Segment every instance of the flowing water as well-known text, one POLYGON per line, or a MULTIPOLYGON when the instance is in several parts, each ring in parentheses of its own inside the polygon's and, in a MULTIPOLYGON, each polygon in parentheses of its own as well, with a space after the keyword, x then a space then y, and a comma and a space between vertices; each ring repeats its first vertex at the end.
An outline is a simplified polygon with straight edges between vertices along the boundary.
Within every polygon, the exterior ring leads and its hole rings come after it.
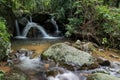
MULTIPOLYGON (((57 64, 52 65, 52 67, 51 67, 46 70, 45 64, 47 63, 43 61, 42 61, 40 56, 39 56, 32 58, 31 59, 31 55, 32 55, 36 54, 31 51, 27 51, 29 50, 22 49, 22 50, 16 53, 17 60, 18 58, 20 61, 20 63, 13 65, 18 68, 22 71, 26 73, 30 78, 30 80, 87 80, 87 77, 84 75, 88 75, 92 73, 99 72, 113 75, 117 77, 120 77, 120 74, 118 72, 120 69, 120 62, 111 62, 111 66, 110 67, 104 66, 100 66, 99 68, 88 70, 77 70, 71 71, 61 67, 57 66, 57 64), (52 71, 56 71, 57 73, 56 75, 52 74, 54 75, 46 75, 48 74, 46 73, 52 71)), ((40 45, 42 46, 38 48, 40 49, 44 47, 43 45, 45 44, 40 44, 39 47, 40 45)), ((49 46, 45 45, 47 47, 49 47, 51 44, 49 46)), ((47 65, 48 63, 50 64, 52 63, 48 62, 47 65)), ((30 47, 32 47, 31 45, 30 47)), ((38 53, 40 53, 39 51, 38 53)))
POLYGON ((56 32, 55 30, 56 34, 59 34, 60 32, 59 28, 55 20, 54 21, 54 17, 52 17, 51 20, 51 22, 54 26, 56 30, 56 32))
POLYGON ((30 15, 30 22, 32 22, 32 17, 30 15))
POLYGON ((22 36, 26 37, 29 31, 32 27, 36 28, 42 33, 43 37, 52 37, 46 33, 45 29, 41 26, 36 24, 37 23, 32 22, 28 22, 28 23, 24 29, 22 33, 22 36))
POLYGON ((16 27, 17 36, 20 36, 20 31, 19 27, 18 22, 19 21, 15 20, 15 26, 16 24, 15 28, 16 27))
MULTIPOLYGON (((42 34, 42 38, 47 39, 59 39, 64 37, 58 37, 60 36, 56 37, 52 36, 47 33, 43 26, 36 24, 38 23, 32 22, 32 18, 30 15, 30 22, 29 20, 26 26, 25 26, 22 32, 22 34, 20 34, 20 32, 18 23, 17 19, 15 22, 16 24, 16 28, 17 36, 14 38, 21 39, 26 39, 27 37, 27 35, 31 28, 35 28, 40 32, 39 35, 41 33, 42 34)), ((56 33, 57 35, 61 33, 60 32, 57 24, 55 20, 53 19, 55 18, 51 18, 51 22, 54 26, 56 29, 55 33, 56 31, 55 35, 56 33)))
MULTIPOLYGON (((60 67, 57 66, 49 68, 49 72, 51 70, 57 70, 58 72, 59 73, 55 76, 47 76, 47 77, 45 76, 46 74, 44 73, 44 78, 45 77, 44 79, 41 80, 45 80, 45 79, 46 78, 46 79, 47 80, 84 80, 88 79, 83 75, 86 74, 90 74, 96 72, 104 72, 108 74, 114 75, 115 76, 120 77, 120 73, 119 75, 117 72, 119 69, 107 67, 101 67, 96 69, 90 70, 73 71, 70 71, 60 67), (60 73, 61 72, 63 73, 60 73)), ((15 66, 19 68, 23 71, 28 72, 26 73, 31 73, 28 71, 36 71, 38 74, 40 70, 40 72, 41 72, 46 72, 44 64, 45 64, 45 63, 41 61, 40 57, 37 57, 32 59, 31 60, 29 56, 28 56, 23 55, 19 56, 19 58, 21 62, 20 64, 16 65, 15 66)), ((33 77, 35 78, 30 80, 38 80, 40 79, 37 77, 33 77)), ((40 73, 39 77, 42 75, 40 73)))
MULTIPOLYGON (((48 44, 44 46, 43 44, 39 43, 29 42, 33 45, 29 45, 29 47, 25 45, 21 47, 22 48, 26 48, 30 50, 31 49, 31 51, 30 51, 23 49, 20 51, 16 52, 15 57, 16 55, 15 62, 13 58, 13 62, 10 63, 15 63, 14 66, 14 67, 18 68, 22 71, 26 73, 30 78, 30 80, 87 80, 86 76, 84 76, 95 72, 101 72, 114 75, 115 76, 120 77, 120 74, 118 73, 120 69, 119 70, 120 66, 120 63, 118 62, 112 62, 113 67, 104 67, 102 66, 98 68, 90 70, 77 70, 71 71, 64 68, 60 67, 56 64, 52 65, 52 67, 46 68, 45 64, 52 64, 48 61, 47 63, 43 61, 42 61, 40 56, 38 56, 41 53, 51 45, 52 44, 45 43, 48 44), (48 75, 46 74, 50 71, 54 71, 54 70, 58 73, 54 75, 48 75), (32 52, 32 48, 33 50, 34 48, 38 48, 39 51, 35 53, 40 53, 35 55, 34 50, 32 52), (46 46, 48 47, 45 47, 46 46), (17 60, 19 61, 16 61, 17 60)), ((22 35, 20 35, 20 33, 18 24, 17 19, 15 23, 16 23, 16 28, 17 34, 16 38, 25 38, 23 39, 27 38, 27 35, 29 31, 31 28, 35 28, 39 30, 41 33, 43 37, 43 38, 48 39, 57 39, 61 37, 55 37, 51 36, 47 33, 43 27, 33 22, 32 21, 32 17, 30 17, 30 22, 28 22, 28 23, 25 27, 22 32, 22 35)), ((55 18, 51 18, 51 22, 54 26, 56 29, 56 33, 59 33, 60 32, 57 24, 55 20, 53 19, 55 18)), ((18 41, 17 44, 19 43, 18 47, 19 46, 20 46, 20 44, 18 41)), ((24 41, 25 43, 28 42, 28 39, 26 42, 24 41)), ((16 46, 14 47, 17 48, 16 46)), ((17 49, 20 49, 20 47, 19 48, 17 49)), ((22 43, 23 45, 23 42, 22 43)))

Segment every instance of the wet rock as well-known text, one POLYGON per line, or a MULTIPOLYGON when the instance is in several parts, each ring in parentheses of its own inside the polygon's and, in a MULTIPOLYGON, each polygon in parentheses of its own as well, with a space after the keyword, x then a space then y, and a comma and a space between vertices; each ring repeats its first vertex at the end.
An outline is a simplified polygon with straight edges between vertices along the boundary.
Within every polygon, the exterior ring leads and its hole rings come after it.
POLYGON ((10 71, 10 72, 5 74, 4 76, 4 80, 29 80, 25 74, 24 73, 17 70, 14 70, 10 71))
POLYGON ((106 60, 101 63, 98 63, 102 66, 110 66, 111 64, 109 60, 106 60))
POLYGON ((82 42, 79 40, 78 40, 71 46, 75 46, 74 47, 84 51, 87 52, 93 51, 97 49, 95 48, 98 47, 95 43, 89 42, 82 42))
POLYGON ((93 51, 96 50, 95 44, 91 42, 86 42, 88 43, 83 44, 83 50, 89 52, 89 51, 93 51))
POLYGON ((11 57, 13 58, 8 61, 11 62, 13 67, 19 69, 24 72, 28 72, 33 71, 37 72, 43 70, 41 71, 45 70, 45 67, 43 62, 41 62, 41 60, 39 56, 38 57, 34 57, 33 59, 32 54, 33 56, 34 52, 26 49, 22 49, 18 50, 15 54, 14 52, 15 57, 11 57))
POLYGON ((47 71, 46 74, 47 78, 49 76, 55 76, 59 73, 61 72, 57 70, 50 70, 52 71, 47 71))
POLYGON ((111 62, 111 67, 110 65, 111 68, 120 69, 120 62, 114 61, 115 62, 111 62))
POLYGON ((24 18, 18 19, 19 24, 23 26, 27 26, 25 25, 29 22, 28 21, 26 17, 22 17, 24 18))
POLYGON ((110 61, 105 59, 101 57, 99 57, 98 56, 97 61, 101 66, 111 66, 111 62, 110 61))
POLYGON ((120 70, 116 73, 120 74, 120 70))
POLYGON ((91 75, 86 79, 89 80, 120 80, 120 78, 118 78, 112 75, 110 75, 103 73, 95 73, 91 75))
POLYGON ((89 66, 88 65, 88 69, 94 69, 99 67, 100 66, 98 62, 96 62, 94 63, 89 66))
POLYGON ((85 64, 80 67, 80 70, 88 70, 98 68, 100 65, 96 62, 93 63, 89 65, 89 66, 85 64))
POLYGON ((74 43, 77 45, 81 45, 81 41, 79 40, 78 40, 74 43))
POLYGON ((32 15, 33 21, 34 22, 41 24, 44 24, 46 20, 47 22, 48 18, 49 20, 51 16, 47 13, 35 13, 32 15))
POLYGON ((97 49, 99 50, 97 51, 104 52, 104 49, 97 49))
POLYGON ((83 48, 83 46, 81 45, 72 44, 72 46, 78 49, 82 50, 83 48))
POLYGON ((72 46, 72 44, 71 43, 66 41, 67 42, 63 42, 66 44, 70 46, 72 46))
POLYGON ((98 63, 101 63, 105 61, 105 60, 107 60, 102 57, 98 57, 97 60, 98 63))
POLYGON ((77 49, 71 46, 67 45, 64 43, 57 43, 48 48, 48 50, 47 50, 43 53, 42 57, 47 57, 48 59, 48 57, 55 60, 56 62, 60 63, 60 62, 71 65, 76 65, 81 66, 85 64, 89 65, 95 62, 95 58, 91 55, 88 53, 77 49))
POLYGON ((102 69, 104 70, 100 69, 102 70, 97 69, 99 70, 95 69, 97 70, 92 71, 92 73, 101 73, 110 74, 110 72, 107 72, 109 71, 102 69))
POLYGON ((118 56, 111 54, 110 57, 117 59, 119 59, 119 56, 118 56))

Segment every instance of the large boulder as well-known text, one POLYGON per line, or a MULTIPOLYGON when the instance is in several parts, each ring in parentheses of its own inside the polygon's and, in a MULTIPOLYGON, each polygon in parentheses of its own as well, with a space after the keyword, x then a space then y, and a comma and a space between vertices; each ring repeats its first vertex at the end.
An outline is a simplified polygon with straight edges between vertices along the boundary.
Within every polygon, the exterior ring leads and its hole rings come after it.
POLYGON ((112 75, 110 75, 103 73, 96 73, 92 74, 91 76, 89 76, 87 80, 120 80, 120 78, 118 78, 112 75))
POLYGON ((43 59, 48 58, 54 59, 56 62, 59 62, 71 65, 72 63, 72 65, 76 65, 81 66, 85 64, 86 65, 90 65, 95 62, 95 58, 93 57, 88 53, 75 48, 64 43, 57 43, 55 44, 48 48, 49 49, 45 51, 42 55, 42 57, 43 59))

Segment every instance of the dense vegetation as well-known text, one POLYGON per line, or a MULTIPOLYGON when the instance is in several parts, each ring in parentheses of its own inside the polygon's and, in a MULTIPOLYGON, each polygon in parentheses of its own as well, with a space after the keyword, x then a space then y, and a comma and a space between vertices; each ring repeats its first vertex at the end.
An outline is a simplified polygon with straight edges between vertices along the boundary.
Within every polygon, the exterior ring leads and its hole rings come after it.
MULTIPOLYGON (((120 34, 120 10, 119 6, 120 4, 120 0, 1 0, 0 3, 0 15, 2 18, 0 18, 0 45, 1 45, 0 47, 6 47, 6 46, 3 45, 8 41, 9 34, 8 36, 7 29, 5 28, 7 28, 11 30, 11 31, 14 30, 13 28, 16 16, 22 16, 20 15, 27 14, 31 15, 34 13, 43 12, 47 12, 50 14, 55 16, 57 20, 58 20, 65 26, 66 32, 65 34, 67 38, 72 36, 72 37, 77 39, 79 38, 83 40, 93 41, 100 45, 104 45, 110 47, 118 47, 120 44, 118 43, 120 34), (3 18, 5 19, 8 27, 6 27, 6 24, 3 18)), ((2 52, 5 51, 4 48, 2 52)))
POLYGON ((10 36, 7 31, 6 26, 5 20, 4 19, 0 17, 0 60, 2 60, 9 52, 9 50, 8 50, 10 47, 9 40, 9 36, 10 36))

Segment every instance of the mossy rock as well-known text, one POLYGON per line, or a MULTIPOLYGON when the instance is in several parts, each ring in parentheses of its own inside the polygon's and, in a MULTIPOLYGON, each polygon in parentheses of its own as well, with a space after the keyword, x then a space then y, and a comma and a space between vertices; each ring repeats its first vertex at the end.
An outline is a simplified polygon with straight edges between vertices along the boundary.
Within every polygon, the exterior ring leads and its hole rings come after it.
POLYGON ((2 80, 29 80, 26 75, 22 72, 18 70, 14 69, 16 70, 11 70, 10 72, 5 74, 4 77, 4 79, 2 80))
POLYGON ((96 73, 92 74, 91 76, 89 76, 87 80, 120 80, 120 78, 115 77, 115 76, 103 73, 96 73))
POLYGON ((66 64, 73 64, 81 66, 84 64, 85 64, 89 65, 95 62, 95 58, 93 57, 91 57, 93 56, 88 53, 75 48, 64 43, 57 43, 55 44, 48 48, 49 49, 45 51, 42 55, 43 58, 51 58, 57 61, 57 62, 61 62, 61 61, 65 63, 66 64))

